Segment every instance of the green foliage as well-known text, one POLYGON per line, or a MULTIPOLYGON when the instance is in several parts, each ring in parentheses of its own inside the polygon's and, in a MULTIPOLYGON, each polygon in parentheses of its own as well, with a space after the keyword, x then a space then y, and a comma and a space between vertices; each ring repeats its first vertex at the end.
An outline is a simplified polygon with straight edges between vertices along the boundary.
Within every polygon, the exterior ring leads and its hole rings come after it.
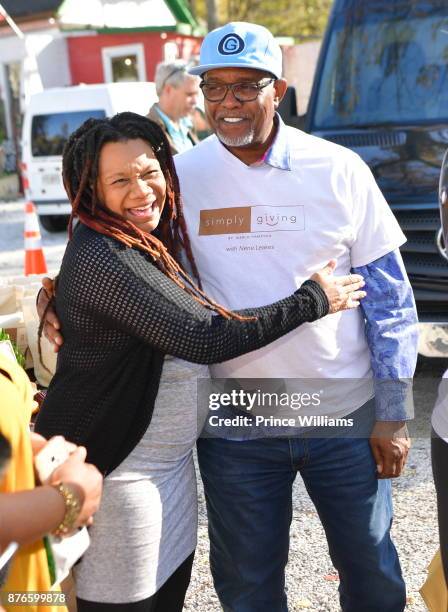
POLYGON ((11 339, 9 335, 4 329, 0 328, 0 342, 3 341, 9 340, 11 343, 19 366, 20 366, 25 369, 25 364, 26 362, 25 357, 21 351, 20 351, 16 345, 11 339))
MULTIPOLYGON (((221 24, 231 21, 246 21, 260 24, 268 28, 275 36, 288 36, 293 37, 298 41, 310 38, 320 38, 325 28, 333 0, 216 0, 221 24)), ((198 18, 207 21, 206 0, 194 0, 194 7, 198 18)))

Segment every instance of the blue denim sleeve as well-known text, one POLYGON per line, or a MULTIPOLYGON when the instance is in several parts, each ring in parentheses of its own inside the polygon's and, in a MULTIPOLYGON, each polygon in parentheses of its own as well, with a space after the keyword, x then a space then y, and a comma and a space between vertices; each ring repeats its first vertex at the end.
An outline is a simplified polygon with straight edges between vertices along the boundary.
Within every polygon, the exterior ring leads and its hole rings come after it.
POLYGON ((360 274, 365 278, 367 296, 361 303, 365 321, 367 340, 371 354, 371 364, 374 378, 376 409, 376 418, 380 421, 401 421, 413 418, 412 381, 416 365, 418 349, 418 321, 414 297, 399 250, 396 250, 364 266, 353 268, 353 272, 360 274))

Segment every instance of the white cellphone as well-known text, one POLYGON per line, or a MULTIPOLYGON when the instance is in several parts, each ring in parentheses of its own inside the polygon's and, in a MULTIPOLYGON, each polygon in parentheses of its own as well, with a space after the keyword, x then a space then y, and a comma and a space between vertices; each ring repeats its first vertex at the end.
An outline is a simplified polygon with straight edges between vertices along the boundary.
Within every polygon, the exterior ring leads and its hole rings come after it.
POLYGON ((61 436, 57 436, 49 440, 49 441, 46 445, 35 457, 35 465, 38 477, 42 484, 46 484, 53 471, 68 459, 69 455, 66 440, 61 436))

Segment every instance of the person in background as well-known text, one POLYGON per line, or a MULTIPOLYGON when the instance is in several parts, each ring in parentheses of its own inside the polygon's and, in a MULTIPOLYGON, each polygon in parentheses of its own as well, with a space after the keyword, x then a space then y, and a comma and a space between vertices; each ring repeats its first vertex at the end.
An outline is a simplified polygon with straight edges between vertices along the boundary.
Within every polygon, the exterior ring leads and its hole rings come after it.
MULTIPOLYGON (((9 358, 0 354, 0 394, 2 401, 0 416, 0 552, 4 552, 11 542, 15 542, 21 546, 10 562, 1 572, 0 585, 4 592, 36 591, 40 592, 50 590, 50 579, 46 554, 42 537, 51 532, 65 533, 92 522, 92 517, 99 507, 102 488, 102 476, 93 465, 85 463, 86 449, 70 444, 70 457, 53 472, 49 484, 36 486, 32 457, 46 446, 48 440, 36 434, 30 434, 29 423, 34 404, 31 386, 24 371, 9 358)), ((53 611, 53 606, 35 606, 29 603, 26 610, 53 611)))
POLYGON ((446 585, 448 585, 448 370, 446 370, 441 381, 439 386, 437 399, 432 416, 432 426, 431 449, 433 475, 437 498, 439 532, 440 542, 440 551, 445 579, 446 585))
MULTIPOLYGON (((448 370, 446 370, 438 389, 438 397, 432 415, 432 429, 431 446, 433 474, 437 497, 440 544, 440 550, 446 584, 448 589, 448 370)), ((440 182, 439 200, 442 224, 443 237, 446 251, 448 251, 448 152, 447 150, 442 167, 440 182)))
POLYGON ((147 116, 161 127, 167 137, 173 155, 190 149, 199 141, 193 123, 192 116, 196 109, 198 98, 200 94, 198 77, 188 74, 188 63, 179 60, 172 62, 162 62, 156 66, 155 81, 156 89, 159 101, 152 106, 147 116))

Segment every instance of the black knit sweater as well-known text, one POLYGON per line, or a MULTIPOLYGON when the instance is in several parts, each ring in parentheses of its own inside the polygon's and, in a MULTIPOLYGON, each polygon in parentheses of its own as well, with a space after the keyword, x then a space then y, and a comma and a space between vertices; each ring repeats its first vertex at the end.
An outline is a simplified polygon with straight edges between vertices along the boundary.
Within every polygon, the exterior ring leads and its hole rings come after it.
MULTIPOLYGON (((164 275, 147 255, 83 226, 79 225, 67 247, 60 270, 56 305, 64 336, 64 343, 59 352, 56 372, 36 423, 36 431, 47 437, 59 434, 76 443, 86 446, 89 460, 106 474, 119 465, 140 440, 149 425, 162 371, 164 353, 193 362, 206 364, 224 361, 264 346, 305 322, 314 320, 328 313, 328 299, 318 284, 309 280, 292 295, 269 306, 238 311, 245 315, 255 315, 258 319, 243 322, 216 315, 201 305, 164 275)), ((181 398, 173 398, 182 407, 181 398)))

